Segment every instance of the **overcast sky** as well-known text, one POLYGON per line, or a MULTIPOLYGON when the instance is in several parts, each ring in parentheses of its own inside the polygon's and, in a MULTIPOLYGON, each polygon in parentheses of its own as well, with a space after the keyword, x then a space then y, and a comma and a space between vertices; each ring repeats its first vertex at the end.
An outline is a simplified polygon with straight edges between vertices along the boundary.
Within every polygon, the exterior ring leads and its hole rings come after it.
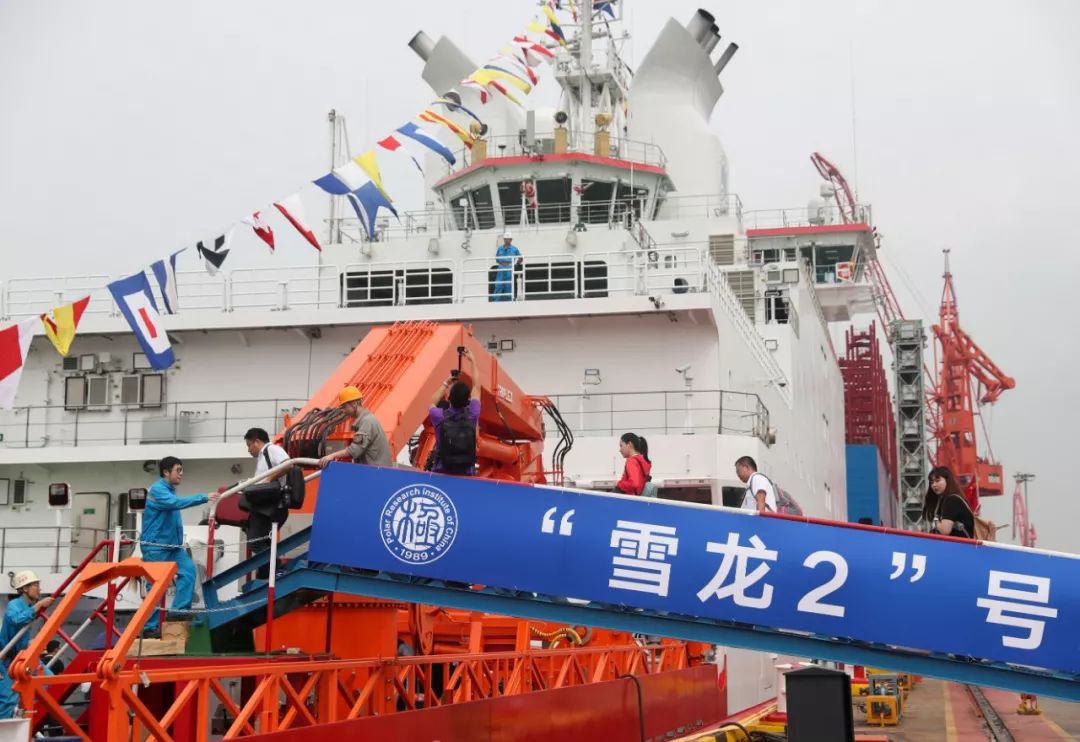
MULTIPOLYGON (((749 209, 802 206, 819 186, 807 155, 818 149, 839 165, 870 204, 886 246, 884 260, 908 316, 935 317, 941 289, 941 248, 951 247, 963 326, 1018 384, 987 417, 995 453, 1012 472, 1033 471, 1032 510, 1043 547, 1078 550, 1067 538, 1080 517, 1073 433, 1080 411, 1075 313, 1080 260, 1073 230, 1080 197, 1080 50, 1075 43, 1080 7, 1076 0, 837 0, 728 0, 710 5, 724 37, 742 47, 722 78, 726 89, 713 118, 731 160, 731 185, 749 209)), ((485 59, 528 21, 536 6, 522 1, 378 3, 342 0, 151 3, 141 0, 0 0, 0 279, 65 272, 121 273, 200 238, 325 172, 328 159, 326 112, 333 107, 347 116, 354 151, 412 117, 431 98, 407 42, 417 30, 449 35, 478 62, 485 59)), ((668 14, 685 23, 699 3, 637 2, 628 7, 634 63, 640 61, 668 14)), ((986 507, 999 524, 1012 520, 1007 497, 986 507)))

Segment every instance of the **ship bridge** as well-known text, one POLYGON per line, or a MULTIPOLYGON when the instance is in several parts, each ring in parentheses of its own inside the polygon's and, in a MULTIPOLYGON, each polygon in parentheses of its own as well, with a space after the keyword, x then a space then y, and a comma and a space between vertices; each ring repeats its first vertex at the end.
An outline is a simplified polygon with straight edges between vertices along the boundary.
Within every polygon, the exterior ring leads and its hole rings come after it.
POLYGON ((532 126, 534 118, 530 113, 529 126, 516 136, 501 136, 475 141, 471 150, 464 149, 456 159, 458 166, 435 183, 434 190, 443 202, 451 205, 455 227, 461 230, 503 229, 517 226, 566 223, 581 231, 589 225, 653 219, 666 194, 674 189, 665 169, 665 156, 657 145, 623 139, 613 140, 606 130, 606 114, 597 114, 598 132, 579 134, 571 145, 568 131, 558 120, 566 114, 554 114, 552 131, 536 135, 532 126))

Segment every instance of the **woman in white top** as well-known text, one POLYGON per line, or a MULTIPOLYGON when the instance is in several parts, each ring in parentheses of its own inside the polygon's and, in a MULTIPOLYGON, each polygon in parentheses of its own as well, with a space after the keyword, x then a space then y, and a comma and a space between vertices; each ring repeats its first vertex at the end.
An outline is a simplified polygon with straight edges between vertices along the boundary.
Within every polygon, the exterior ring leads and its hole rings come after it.
POLYGON ((735 469, 738 477, 747 487, 743 502, 742 509, 777 513, 777 500, 775 490, 770 480, 764 475, 758 472, 756 463, 751 456, 742 456, 735 463, 735 469))

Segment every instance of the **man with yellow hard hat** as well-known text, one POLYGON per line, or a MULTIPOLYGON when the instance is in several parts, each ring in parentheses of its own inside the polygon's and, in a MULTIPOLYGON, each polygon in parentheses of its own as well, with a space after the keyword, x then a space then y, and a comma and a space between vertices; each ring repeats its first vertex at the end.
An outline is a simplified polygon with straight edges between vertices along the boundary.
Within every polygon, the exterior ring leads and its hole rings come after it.
POLYGON ((356 418, 352 428, 354 433, 352 441, 348 447, 334 453, 325 456, 320 459, 320 468, 325 467, 330 461, 349 458, 355 463, 390 467, 395 463, 385 431, 374 414, 363 406, 362 393, 354 386, 345 386, 339 394, 339 406, 349 417, 356 418))

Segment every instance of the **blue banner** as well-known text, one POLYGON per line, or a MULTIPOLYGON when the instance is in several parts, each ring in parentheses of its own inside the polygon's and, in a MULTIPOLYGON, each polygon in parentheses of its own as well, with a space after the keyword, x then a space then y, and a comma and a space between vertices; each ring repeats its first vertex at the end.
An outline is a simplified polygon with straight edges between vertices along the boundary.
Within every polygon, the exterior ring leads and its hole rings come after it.
POLYGON ((321 476, 309 555, 312 561, 505 588, 874 643, 1014 663, 1071 673, 1080 673, 1080 557, 794 521, 714 507, 538 487, 408 470, 333 464, 321 476))

